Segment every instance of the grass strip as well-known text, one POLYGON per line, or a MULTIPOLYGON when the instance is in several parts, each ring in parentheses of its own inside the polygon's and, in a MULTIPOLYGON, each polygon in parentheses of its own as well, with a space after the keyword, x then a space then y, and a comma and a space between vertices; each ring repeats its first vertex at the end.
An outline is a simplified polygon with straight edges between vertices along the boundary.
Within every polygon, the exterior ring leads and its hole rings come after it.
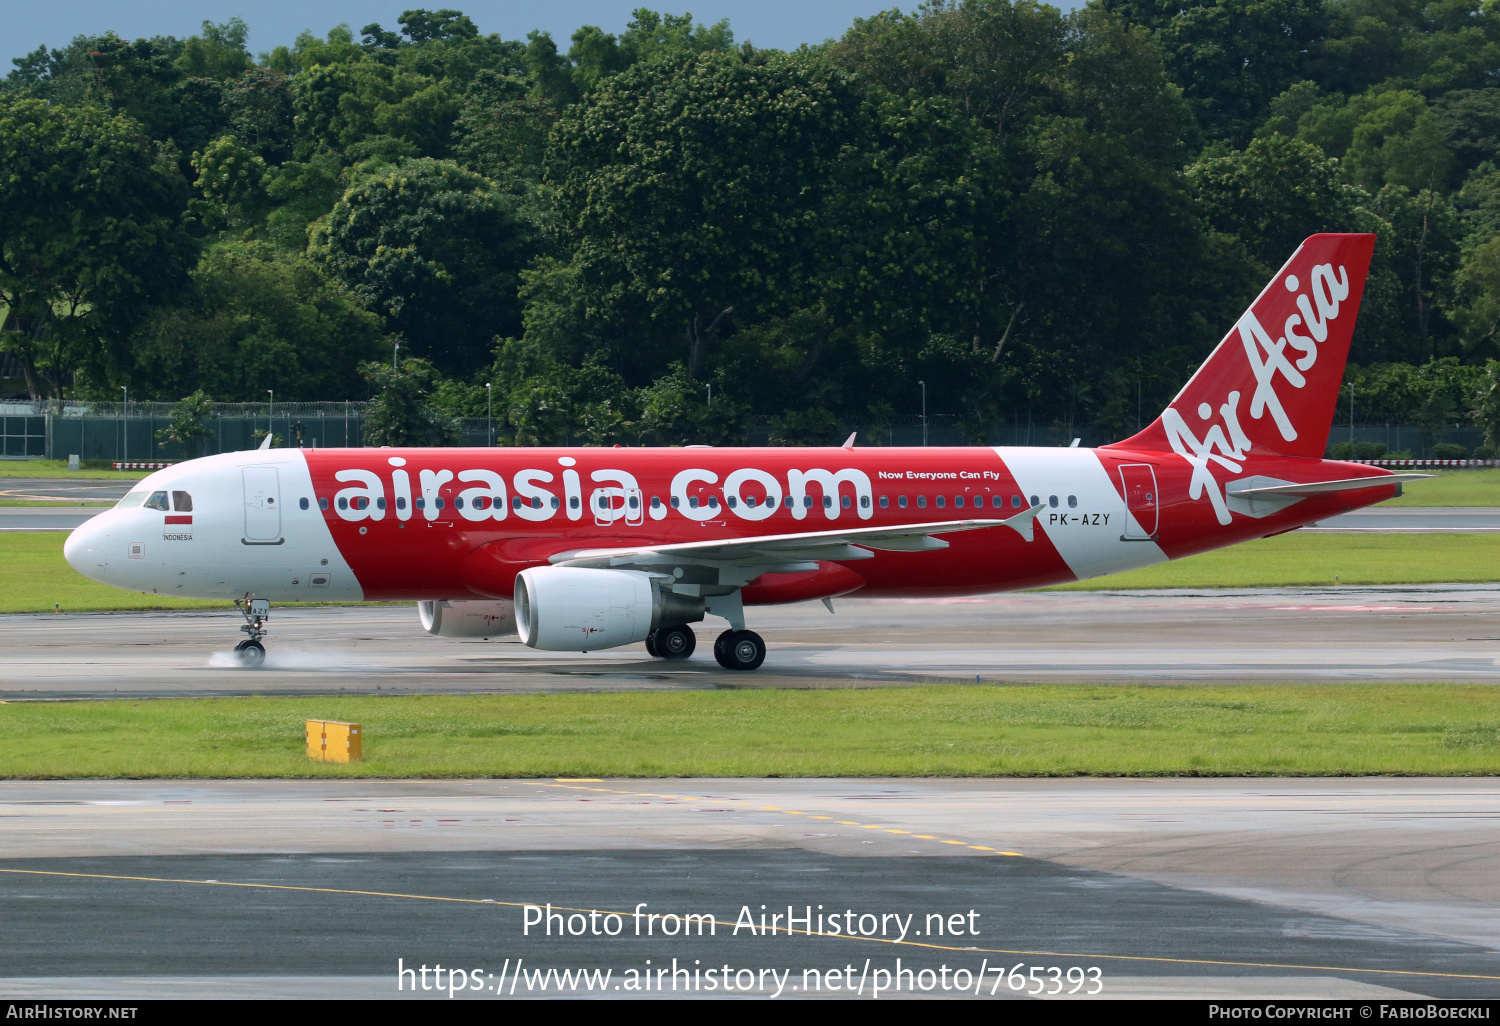
POLYGON ((937 686, 860 690, 775 690, 480 696, 310 696, 0 704, 0 776, 8 778, 89 778, 863 776, 1202 775, 1488 775, 1500 772, 1500 689, 1479 685, 1124 686, 937 686), (321 764, 305 758, 303 721, 310 717, 362 723, 366 762, 352 765, 321 764))
POLYGON ((58 608, 65 612, 199 608, 229 608, 229 601, 192 599, 143 594, 114 588, 85 578, 68 565, 63 556, 63 547, 68 535, 62 531, 40 532, 0 531, 0 613, 51 612, 58 608))
POLYGON ((110 469, 110 461, 100 460, 85 460, 80 471, 69 471, 66 460, 29 459, 25 460, 0 460, 0 478, 63 478, 77 480, 134 480, 146 477, 150 471, 117 471, 110 469))
MULTIPOLYGON (((1402 497, 1377 504, 1381 507, 1423 507, 1438 506, 1493 507, 1500 506, 1500 468, 1440 470, 1428 468, 1409 468, 1413 472, 1436 474, 1434 478, 1404 483, 1402 497)), ((1390 468, 1399 474, 1408 468, 1390 468)))
POLYGON ((1500 534, 1307 534, 1294 532, 1209 552, 1150 567, 1060 586, 1056 590, 1104 590, 1161 588, 1224 588, 1331 585, 1340 584, 1391 585, 1438 583, 1480 583, 1500 581, 1500 534))

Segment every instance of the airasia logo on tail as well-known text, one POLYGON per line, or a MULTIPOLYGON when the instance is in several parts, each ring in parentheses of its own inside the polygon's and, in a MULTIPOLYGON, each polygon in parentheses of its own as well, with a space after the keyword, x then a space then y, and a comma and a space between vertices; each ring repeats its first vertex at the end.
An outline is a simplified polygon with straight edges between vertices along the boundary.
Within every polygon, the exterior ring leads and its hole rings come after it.
POLYGON ((1232 518, 1219 477, 1242 475, 1247 460, 1256 452, 1321 459, 1331 421, 1374 243, 1372 235, 1322 235, 1309 237, 1240 319, 1157 422, 1119 447, 1169 449, 1192 466, 1188 498, 1209 501, 1219 524, 1228 526, 1232 518))

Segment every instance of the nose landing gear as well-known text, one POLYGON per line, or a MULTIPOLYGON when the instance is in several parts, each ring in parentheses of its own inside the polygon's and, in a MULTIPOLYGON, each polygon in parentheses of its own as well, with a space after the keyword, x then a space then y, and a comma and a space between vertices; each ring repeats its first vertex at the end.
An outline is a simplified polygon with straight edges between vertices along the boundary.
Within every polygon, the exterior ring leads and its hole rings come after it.
POLYGON ((247 600, 236 599, 235 604, 246 621, 239 629, 249 636, 235 647, 235 655, 241 665, 247 668, 258 668, 263 664, 265 657, 265 650, 262 640, 267 632, 265 625, 269 617, 270 605, 268 600, 256 600, 247 598, 247 600))

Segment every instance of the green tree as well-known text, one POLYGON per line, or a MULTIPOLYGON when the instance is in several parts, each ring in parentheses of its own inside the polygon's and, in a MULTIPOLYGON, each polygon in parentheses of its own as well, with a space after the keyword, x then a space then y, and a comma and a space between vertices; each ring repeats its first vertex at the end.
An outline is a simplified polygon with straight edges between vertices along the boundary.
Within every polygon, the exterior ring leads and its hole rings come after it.
POLYGON ((1214 230, 1241 238, 1254 258, 1271 274, 1310 233, 1355 230, 1356 192, 1343 184, 1338 163, 1312 145, 1277 134, 1251 141, 1245 150, 1203 159, 1187 168, 1187 176, 1214 230))
POLYGON ((393 165, 377 165, 357 172, 332 212, 314 227, 309 252, 326 270, 386 317, 411 343, 416 352, 449 374, 467 374, 482 365, 493 336, 517 334, 521 324, 517 292, 519 270, 530 256, 526 227, 514 215, 515 202, 492 182, 449 161, 404 159, 393 165))
POLYGON ((206 421, 212 413, 212 403, 209 397, 200 389, 174 404, 170 411, 168 426, 156 432, 157 441, 177 443, 187 453, 196 453, 198 441, 210 436, 212 432, 206 421))
POLYGON ((194 156, 192 164, 199 175, 194 184, 204 198, 199 205, 205 222, 211 228, 236 231, 259 222, 266 212, 269 202, 266 187, 270 174, 264 160, 232 136, 223 136, 194 156))
POLYGON ((1492 447, 1500 447, 1500 361, 1491 359, 1484 367, 1484 378, 1475 390, 1471 414, 1473 421, 1485 434, 1485 442, 1492 447))
POLYGON ((369 383, 373 398, 364 419, 364 439, 367 445, 407 446, 429 444, 456 444, 459 436, 458 424, 433 408, 427 397, 439 387, 440 376, 434 367, 424 359, 412 357, 397 369, 380 362, 363 363, 359 371, 369 383))
POLYGON ((1153 31, 1173 81, 1180 86, 1201 128, 1211 138, 1223 138, 1238 146, 1246 144, 1273 98, 1306 75, 1310 55, 1325 30, 1324 4, 1309 0, 1104 0, 1104 8, 1153 31))
POLYGON ((223 24, 215 24, 207 20, 203 21, 200 34, 187 39, 174 63, 186 76, 222 80, 234 79, 244 73, 253 63, 245 45, 248 37, 248 27, 244 21, 236 17, 223 24))
POLYGON ((31 393, 60 399, 85 378, 102 387, 123 358, 119 345, 150 302, 168 299, 182 283, 195 249, 182 224, 186 185, 132 119, 93 107, 69 108, 34 99, 0 100, 0 299, 9 309, 13 330, 5 333, 3 345, 20 361, 31 393))
POLYGON ((303 159, 323 149, 345 154, 376 137, 385 137, 399 144, 397 151, 412 156, 445 156, 450 148, 452 127, 459 111, 459 102, 442 84, 430 78, 365 60, 314 66, 295 78, 293 89, 297 134, 297 155, 303 159))
POLYGON ((207 251, 192 274, 192 286, 183 303, 159 307, 136 331, 130 343, 134 357, 133 392, 161 397, 181 396, 198 388, 229 401, 262 401, 268 388, 288 400, 340 400, 358 394, 363 384, 357 366, 383 352, 378 318, 365 310, 347 290, 326 280, 306 257, 259 242, 220 243, 207 251))

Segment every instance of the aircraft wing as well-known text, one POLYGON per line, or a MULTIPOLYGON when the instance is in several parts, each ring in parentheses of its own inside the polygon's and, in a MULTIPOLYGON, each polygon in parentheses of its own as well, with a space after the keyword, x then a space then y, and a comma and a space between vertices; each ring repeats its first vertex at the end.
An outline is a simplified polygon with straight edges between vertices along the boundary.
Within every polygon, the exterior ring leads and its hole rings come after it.
POLYGON ((1006 519, 969 519, 874 527, 851 527, 821 531, 710 540, 642 547, 570 550, 552 555, 550 562, 560 566, 602 568, 634 567, 648 569, 666 564, 708 565, 722 568, 739 567, 756 574, 814 569, 818 560, 846 561, 873 558, 874 550, 916 552, 946 549, 949 544, 938 535, 997 527, 1010 527, 1030 542, 1034 518, 1045 506, 1037 505, 1006 519))

